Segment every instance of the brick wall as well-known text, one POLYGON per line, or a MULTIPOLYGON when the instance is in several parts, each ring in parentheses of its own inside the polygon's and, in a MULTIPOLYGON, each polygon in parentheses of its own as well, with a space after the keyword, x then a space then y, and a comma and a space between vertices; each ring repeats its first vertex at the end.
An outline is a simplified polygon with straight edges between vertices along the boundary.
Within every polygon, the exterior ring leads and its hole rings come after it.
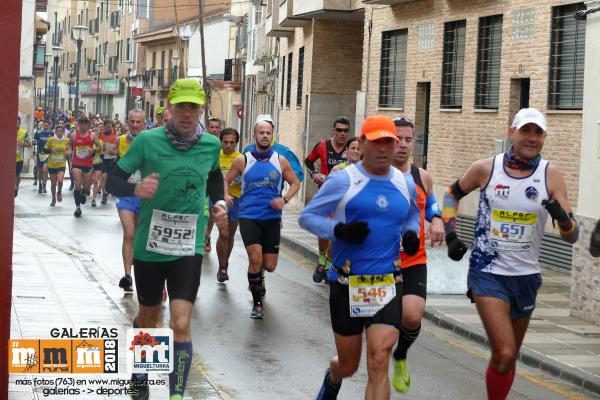
MULTIPOLYGON (((367 114, 384 113, 389 115, 402 114, 415 117, 417 82, 431 81, 431 97, 428 157, 428 168, 433 174, 438 185, 444 186, 451 183, 477 159, 488 157, 494 154, 495 139, 505 138, 514 112, 511 106, 511 78, 530 78, 530 106, 546 112, 547 104, 551 6, 570 3, 564 1, 550 0, 533 2, 518 0, 509 2, 487 1, 448 0, 440 1, 427 0, 412 2, 392 7, 365 6, 365 27, 362 78, 362 90, 367 90, 367 114), (490 112, 479 112, 474 110, 475 80, 479 18, 503 13, 502 52, 499 108, 490 112), (382 31, 408 28, 408 41, 405 104, 403 109, 379 109, 378 104, 382 31), (449 112, 440 110, 440 100, 444 22, 466 19, 466 39, 463 84, 462 110, 449 112), (512 10, 534 9, 534 37, 526 41, 513 41, 511 36, 512 28, 512 10), (418 49, 419 26, 426 23, 434 23, 433 49, 418 49), (371 18, 373 28, 371 40, 371 52, 367 51, 369 44, 367 27, 371 18)), ((563 172, 567 182, 571 204, 576 206, 577 200, 580 147, 581 117, 580 112, 551 112, 547 114, 548 124, 548 136, 542 155, 558 166, 563 172)))

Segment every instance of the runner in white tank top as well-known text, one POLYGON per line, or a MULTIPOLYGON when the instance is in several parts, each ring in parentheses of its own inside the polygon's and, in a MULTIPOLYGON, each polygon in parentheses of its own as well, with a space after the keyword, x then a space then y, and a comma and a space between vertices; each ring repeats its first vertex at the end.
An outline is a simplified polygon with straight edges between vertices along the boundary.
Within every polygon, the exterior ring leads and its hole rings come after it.
POLYGON ((565 180, 557 167, 541 159, 540 154, 546 138, 547 123, 544 116, 537 109, 521 109, 515 117, 508 133, 513 144, 505 154, 475 162, 460 179, 450 186, 444 197, 443 217, 446 228, 446 240, 449 258, 460 260, 467 250, 465 244, 456 237, 455 226, 459 200, 473 190, 481 189, 475 234, 468 278, 469 295, 475 302, 489 339, 492 355, 486 374, 487 399, 504 400, 508 396, 514 379, 517 356, 535 306, 535 299, 542 280, 539 271, 539 253, 548 214, 557 222, 562 238, 572 244, 577 240, 578 228, 572 214, 567 195, 565 180))

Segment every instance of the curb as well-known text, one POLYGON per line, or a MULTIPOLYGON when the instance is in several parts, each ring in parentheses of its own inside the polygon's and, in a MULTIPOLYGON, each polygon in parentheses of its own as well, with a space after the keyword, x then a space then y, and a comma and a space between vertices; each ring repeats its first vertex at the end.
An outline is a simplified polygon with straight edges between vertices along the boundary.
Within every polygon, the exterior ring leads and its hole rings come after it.
MULTIPOLYGON (((595 393, 600 394, 600 377, 593 376, 587 372, 560 362, 538 352, 522 347, 519 353, 519 361, 528 366, 542 370, 544 372, 595 393)), ((481 345, 488 346, 488 340, 484 332, 476 330, 476 329, 453 318, 448 317, 433 307, 426 307, 424 314, 425 319, 443 328, 451 331, 481 345)), ((281 238, 281 243, 309 259, 318 262, 318 254, 303 243, 282 233, 281 238)))

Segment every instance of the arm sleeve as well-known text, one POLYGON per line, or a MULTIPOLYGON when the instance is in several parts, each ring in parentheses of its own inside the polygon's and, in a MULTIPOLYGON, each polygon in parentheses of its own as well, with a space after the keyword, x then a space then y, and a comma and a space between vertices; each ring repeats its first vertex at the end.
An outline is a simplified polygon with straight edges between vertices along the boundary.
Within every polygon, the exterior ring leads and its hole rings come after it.
POLYGON ((401 231, 402 236, 403 234, 409 231, 415 231, 419 236, 420 220, 420 210, 417 204, 417 195, 415 183, 411 180, 407 180, 407 185, 409 190, 410 196, 410 202, 409 211, 405 222, 402 226, 401 231))
POLYGON ((343 171, 338 174, 331 175, 304 209, 299 218, 299 225, 320 238, 329 239, 334 239, 334 227, 340 222, 333 219, 328 219, 328 216, 334 212, 350 185, 350 180, 348 174, 343 171))
POLYGON ((207 193, 209 197, 213 204, 219 201, 224 199, 224 180, 222 172, 220 168, 220 146, 218 146, 216 151, 215 158, 215 162, 211 171, 209 172, 207 182, 207 193))
POLYGON ((128 196, 134 196, 135 184, 129 183, 127 181, 131 174, 125 171, 118 164, 109 170, 106 185, 107 191, 112 194, 119 197, 128 196))
POLYGON ((425 214, 425 218, 428 222, 432 222, 434 216, 438 216, 441 217, 441 211, 439 208, 435 195, 432 193, 427 197, 426 202, 425 214))

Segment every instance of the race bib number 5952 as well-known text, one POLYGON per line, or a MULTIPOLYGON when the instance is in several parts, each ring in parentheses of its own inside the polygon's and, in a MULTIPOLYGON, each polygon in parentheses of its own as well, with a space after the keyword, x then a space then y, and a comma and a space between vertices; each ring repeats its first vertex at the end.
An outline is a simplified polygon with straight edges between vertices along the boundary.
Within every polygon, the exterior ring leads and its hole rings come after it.
POLYGON ((183 256, 195 255, 197 220, 198 216, 194 214, 183 214, 171 213, 159 210, 153 210, 146 247, 147 251, 168 255, 183 256))

